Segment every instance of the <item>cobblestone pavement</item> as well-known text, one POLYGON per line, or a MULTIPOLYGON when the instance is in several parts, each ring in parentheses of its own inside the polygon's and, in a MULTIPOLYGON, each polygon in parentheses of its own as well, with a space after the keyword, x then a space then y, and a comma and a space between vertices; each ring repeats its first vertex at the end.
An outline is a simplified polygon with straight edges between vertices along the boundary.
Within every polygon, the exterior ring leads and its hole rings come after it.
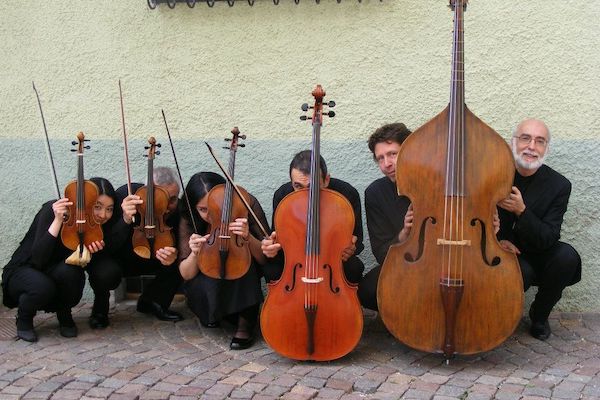
MULTIPOLYGON (((527 319, 523 320, 515 334, 497 349, 475 356, 456 357, 448 366, 440 356, 410 350, 391 337, 375 314, 366 314, 363 338, 355 350, 340 360, 325 363, 297 362, 280 357, 259 340, 252 348, 242 351, 229 351, 230 328, 203 329, 181 302, 172 308, 185 314, 186 320, 175 324, 160 321, 135 312, 135 302, 130 300, 118 304, 112 313, 110 327, 102 331, 93 331, 87 326, 90 304, 78 307, 73 313, 81 334, 75 340, 58 336, 56 317, 47 314, 36 317, 36 328, 41 341, 31 344, 8 336, 0 341, 0 399, 222 399, 226 398, 245 399, 429 399, 600 399, 600 314, 553 314, 550 322, 554 334, 545 343, 527 335, 527 319)), ((1 309, 0 320, 14 332, 14 310, 1 309)))

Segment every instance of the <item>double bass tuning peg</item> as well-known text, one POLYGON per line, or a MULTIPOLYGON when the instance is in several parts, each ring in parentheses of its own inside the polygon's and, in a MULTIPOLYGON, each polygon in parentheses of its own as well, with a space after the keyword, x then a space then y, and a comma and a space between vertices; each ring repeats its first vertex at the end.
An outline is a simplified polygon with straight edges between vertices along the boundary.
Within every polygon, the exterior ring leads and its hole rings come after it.
POLYGON ((330 110, 329 112, 322 114, 325 116, 332 118, 335 116, 335 112, 330 110))
POLYGON ((307 110, 312 108, 314 107, 310 106, 306 103, 303 103, 301 107, 302 111, 309 111, 307 110))
POLYGON ((327 106, 331 108, 335 107, 336 104, 335 101, 329 101, 327 104, 327 106))
POLYGON ((301 116, 300 115, 300 120, 304 121, 312 119, 312 117, 309 117, 305 115, 301 116))

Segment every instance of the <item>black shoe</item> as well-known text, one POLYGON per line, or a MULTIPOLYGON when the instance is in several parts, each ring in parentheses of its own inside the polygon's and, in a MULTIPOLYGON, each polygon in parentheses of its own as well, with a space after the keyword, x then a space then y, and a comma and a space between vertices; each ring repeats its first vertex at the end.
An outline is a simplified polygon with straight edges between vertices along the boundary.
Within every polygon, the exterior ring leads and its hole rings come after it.
POLYGON ((216 328, 220 327, 220 326, 219 322, 214 322, 206 323, 200 322, 203 327, 213 329, 211 328, 216 328))
POLYGON ((241 350, 246 349, 252 346, 254 342, 254 338, 251 336, 247 338, 239 338, 233 337, 230 344, 230 349, 233 350, 241 350))
POLYGON ((102 329, 106 328, 109 324, 109 322, 108 315, 99 313, 93 313, 89 318, 88 322, 91 329, 102 329))
POLYGON ((551 333, 551 329, 548 320, 543 321, 545 322, 536 322, 532 321, 532 324, 530 330, 530 335, 539 340, 545 341, 550 337, 551 333))
POLYGON ((73 320, 70 310, 61 310, 57 312, 57 316, 59 323, 59 331, 60 335, 64 337, 69 338, 77 337, 78 333, 78 329, 73 320))
POLYGON ((163 307, 159 304, 155 302, 151 302, 139 299, 137 303, 137 311, 142 313, 154 315, 157 319, 164 321, 178 322, 184 319, 182 315, 177 312, 172 311, 163 307))
POLYGON ((531 321, 530 334, 535 338, 539 340, 545 341, 549 338, 551 334, 551 330, 550 325, 547 319, 543 321, 538 321, 534 320, 534 308, 533 303, 529 311, 529 316, 531 321))
POLYGON ((16 317, 16 327, 17 337, 25 341, 32 342, 37 342, 38 338, 36 333, 33 327, 33 318, 28 319, 20 318, 18 314, 16 317))

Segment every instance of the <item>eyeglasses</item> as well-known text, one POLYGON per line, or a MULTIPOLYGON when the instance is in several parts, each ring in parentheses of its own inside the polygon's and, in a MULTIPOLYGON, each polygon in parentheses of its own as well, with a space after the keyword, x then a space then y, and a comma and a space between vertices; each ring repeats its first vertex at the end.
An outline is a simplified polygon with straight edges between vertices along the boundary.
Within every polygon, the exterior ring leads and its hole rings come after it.
POLYGON ((527 145, 533 140, 536 146, 541 147, 546 147, 547 143, 548 143, 546 139, 542 137, 534 137, 528 134, 523 134, 519 136, 513 136, 518 139, 519 143, 523 145, 527 145))

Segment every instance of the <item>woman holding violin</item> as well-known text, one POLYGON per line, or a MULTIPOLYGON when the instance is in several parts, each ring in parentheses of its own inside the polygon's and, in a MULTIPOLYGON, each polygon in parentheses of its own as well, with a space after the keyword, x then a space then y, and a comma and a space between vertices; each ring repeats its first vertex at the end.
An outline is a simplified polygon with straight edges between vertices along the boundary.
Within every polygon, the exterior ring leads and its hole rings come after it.
MULTIPOLYGON (((34 342, 38 340, 33 324, 33 319, 38 311, 56 312, 59 324, 59 332, 63 337, 77 337, 78 331, 71 314, 71 308, 78 304, 82 296, 85 280, 84 268, 68 264, 64 261, 73 251, 64 245, 60 237, 69 208, 74 205, 74 199, 63 198, 58 200, 46 202, 37 213, 29 229, 9 262, 3 269, 2 279, 4 304, 10 308, 18 307, 16 323, 17 327, 17 336, 25 341, 34 342)), ((85 266, 95 295, 94 304, 89 322, 92 327, 108 326, 108 310, 109 290, 117 287, 121 276, 119 267, 110 256, 110 249, 116 248, 123 239, 116 228, 118 221, 114 212, 115 196, 114 190, 109 181, 103 178, 91 178, 90 180, 98 189, 98 195, 93 206, 93 218, 101 227, 104 239, 93 242, 86 247, 93 256, 90 262, 85 266)))
MULTIPOLYGON (((208 201, 210 190, 226 182, 219 174, 208 172, 201 172, 192 176, 185 190, 190 202, 192 216, 185 207, 181 207, 181 220, 179 228, 179 252, 181 259, 179 268, 184 281, 184 290, 189 306, 199 319, 203 326, 211 328, 219 326, 220 321, 224 319, 235 325, 236 329, 230 344, 230 349, 245 349, 253 344, 253 332, 258 316, 259 306, 263 299, 258 268, 265 260, 258 237, 263 237, 257 223, 247 218, 237 218, 229 224, 229 232, 236 239, 247 241, 251 256, 251 262, 247 272, 239 278, 233 280, 212 278, 204 274, 198 266, 198 259, 210 236, 211 227, 209 216, 220 211, 211 210, 208 201), (193 233, 194 224, 197 228, 198 233, 193 233)), ((264 226, 268 226, 264 212, 256 198, 249 196, 251 207, 264 226)))

